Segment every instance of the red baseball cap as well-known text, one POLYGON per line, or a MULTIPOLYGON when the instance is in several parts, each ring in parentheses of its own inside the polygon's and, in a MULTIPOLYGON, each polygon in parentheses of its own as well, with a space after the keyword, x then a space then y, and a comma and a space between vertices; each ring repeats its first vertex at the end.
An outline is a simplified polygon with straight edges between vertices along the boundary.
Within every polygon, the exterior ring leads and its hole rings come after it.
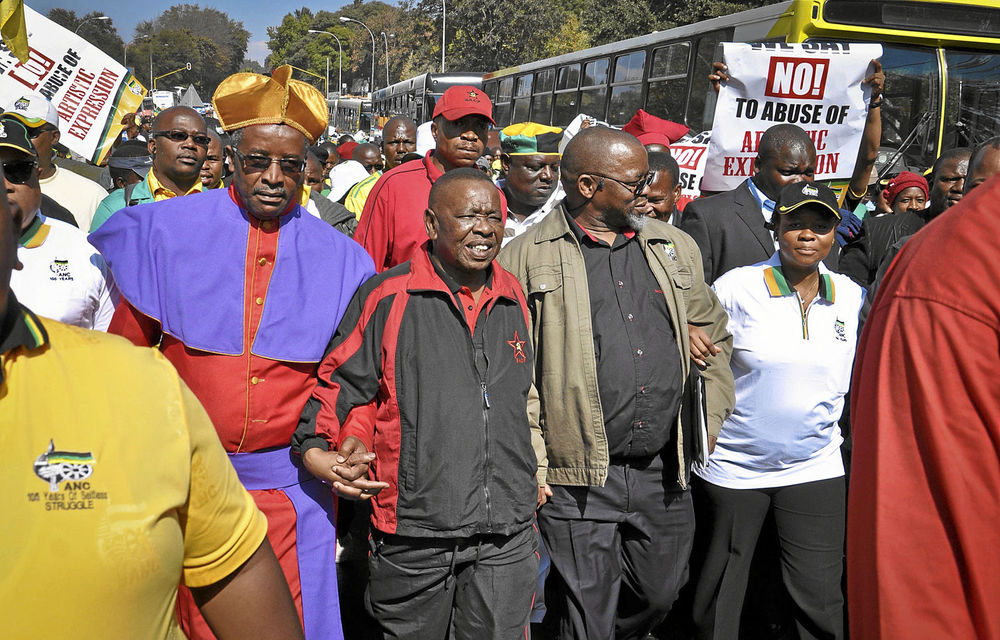
POLYGON ((352 140, 343 143, 337 147, 338 156, 343 160, 348 160, 352 159, 352 155, 354 150, 358 145, 358 143, 352 140))
POLYGON ((467 115, 480 115, 484 117, 491 123, 495 125, 492 115, 492 104, 488 96, 481 89, 468 85, 459 85, 448 88, 437 102, 433 112, 432 119, 440 115, 451 121, 457 120, 467 115))

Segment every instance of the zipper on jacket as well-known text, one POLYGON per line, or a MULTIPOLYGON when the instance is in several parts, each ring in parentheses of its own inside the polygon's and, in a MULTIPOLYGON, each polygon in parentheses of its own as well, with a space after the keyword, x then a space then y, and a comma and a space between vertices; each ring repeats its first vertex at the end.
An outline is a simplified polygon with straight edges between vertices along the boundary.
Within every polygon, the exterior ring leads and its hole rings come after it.
POLYGON ((491 405, 490 404, 488 390, 485 380, 481 380, 481 384, 483 395, 483 412, 485 443, 484 454, 483 484, 486 512, 487 526, 487 532, 492 532, 492 513, 488 480, 491 466, 490 445, 490 435, 488 411, 491 405))

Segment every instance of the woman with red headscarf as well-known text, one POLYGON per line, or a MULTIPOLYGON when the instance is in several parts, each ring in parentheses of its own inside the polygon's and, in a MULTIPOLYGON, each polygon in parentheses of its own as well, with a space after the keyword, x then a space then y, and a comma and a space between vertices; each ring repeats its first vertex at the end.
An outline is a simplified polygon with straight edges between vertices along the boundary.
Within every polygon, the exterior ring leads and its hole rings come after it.
POLYGON ((896 214, 907 212, 919 213, 925 209, 929 196, 928 184, 925 178, 913 172, 904 171, 891 179, 883 193, 884 198, 891 208, 891 213, 896 214))

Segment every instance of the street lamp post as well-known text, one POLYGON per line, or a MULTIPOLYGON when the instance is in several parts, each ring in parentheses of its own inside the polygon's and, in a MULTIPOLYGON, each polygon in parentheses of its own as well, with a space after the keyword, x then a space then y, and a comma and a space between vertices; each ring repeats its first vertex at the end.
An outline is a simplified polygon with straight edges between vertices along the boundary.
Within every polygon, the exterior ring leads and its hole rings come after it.
POLYGON ((111 20, 111 17, 107 16, 91 16, 93 17, 86 18, 79 24, 74 33, 77 35, 81 27, 89 21, 97 20, 100 21, 104 21, 111 20))
POLYGON ((442 0, 442 33, 441 56, 441 73, 445 73, 445 56, 446 34, 446 4, 445 0, 442 0))
POLYGON ((375 75, 375 39, 374 34, 366 24, 358 20, 344 16, 340 16, 340 22, 353 22, 361 25, 368 31, 371 37, 372 47, 371 81, 370 92, 373 93, 375 87, 374 83, 375 75))
POLYGON ((130 44, 134 43, 138 40, 145 39, 149 37, 148 35, 143 35, 136 38, 129 42, 126 42, 124 46, 123 62, 123 66, 127 67, 127 50, 130 44))
POLYGON ((389 59, 388 44, 388 37, 392 37, 395 38, 395 34, 387 34, 383 31, 380 33, 383 37, 385 45, 385 52, 386 60, 385 64, 386 68, 386 87, 388 87, 390 83, 389 59))
MULTIPOLYGON (((337 91, 338 96, 341 95, 343 85, 342 84, 342 57, 343 55, 341 42, 336 35, 328 31, 309 29, 308 33, 329 35, 335 39, 338 45, 339 55, 338 59, 339 63, 339 69, 337 91)), ((327 73, 329 77, 329 58, 327 64, 327 73)))

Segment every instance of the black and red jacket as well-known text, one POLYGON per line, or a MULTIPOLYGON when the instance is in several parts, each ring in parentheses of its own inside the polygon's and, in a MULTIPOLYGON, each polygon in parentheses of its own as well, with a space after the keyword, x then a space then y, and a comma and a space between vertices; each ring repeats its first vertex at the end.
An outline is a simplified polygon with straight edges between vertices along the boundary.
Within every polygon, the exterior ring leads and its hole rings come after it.
POLYGON ((316 446, 327 450, 354 434, 376 455, 369 475, 390 485, 373 499, 373 526, 385 533, 420 537, 465 537, 477 534, 512 534, 531 524, 537 496, 537 461, 532 445, 527 406, 533 366, 525 300, 519 282, 494 261, 481 308, 472 331, 458 299, 458 284, 433 264, 426 245, 409 260, 370 279, 357 291, 318 369, 318 384, 304 410, 291 445, 298 454, 316 446))

